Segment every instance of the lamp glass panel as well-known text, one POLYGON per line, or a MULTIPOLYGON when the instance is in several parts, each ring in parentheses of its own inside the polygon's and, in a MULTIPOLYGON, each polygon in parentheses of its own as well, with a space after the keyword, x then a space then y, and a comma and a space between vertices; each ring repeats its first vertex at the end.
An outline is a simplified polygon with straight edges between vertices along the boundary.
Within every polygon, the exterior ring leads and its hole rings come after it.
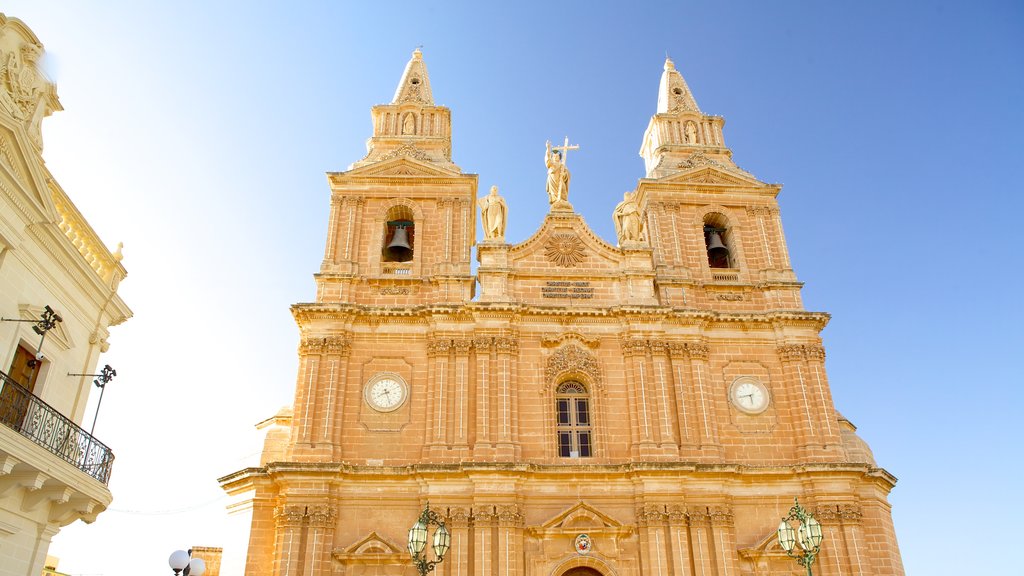
POLYGON ((444 524, 441 524, 435 532, 433 539, 433 547, 435 554, 438 559, 443 559, 450 546, 451 538, 450 533, 444 524))
POLYGON ((426 545, 427 539, 427 529, 425 524, 421 521, 418 521, 409 531, 409 535, 408 550, 414 555, 421 554, 426 545))
POLYGON ((821 524, 815 519, 812 517, 807 519, 808 538, 812 547, 816 548, 820 545, 823 538, 823 532, 821 524))
POLYGON ((790 552, 794 546, 796 537, 794 529, 792 527, 787 521, 783 520, 778 527, 778 537, 780 546, 787 552, 790 552))

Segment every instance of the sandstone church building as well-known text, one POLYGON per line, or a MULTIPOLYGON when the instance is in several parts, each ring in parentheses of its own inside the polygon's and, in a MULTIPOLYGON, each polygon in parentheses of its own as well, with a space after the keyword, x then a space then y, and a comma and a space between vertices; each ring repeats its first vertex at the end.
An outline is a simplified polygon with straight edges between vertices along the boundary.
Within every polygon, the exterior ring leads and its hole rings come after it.
POLYGON ((405 69, 391 103, 375 106, 368 155, 345 171, 328 174, 331 193, 324 259, 316 280, 316 301, 291 307, 301 335, 294 405, 261 424, 267 434, 261 463, 219 479, 249 527, 246 576, 416 575, 406 547, 407 531, 428 502, 452 531, 451 550, 435 572, 445 576, 729 576, 803 574, 804 570, 779 547, 774 531, 796 497, 824 526, 825 534, 814 574, 863 576, 904 574, 887 499, 896 478, 877 466, 867 445, 832 404, 820 334, 830 315, 803 309, 799 282, 790 265, 776 198, 782 187, 761 182, 735 164, 723 136, 723 118, 702 113, 681 74, 666 59, 654 114, 641 141, 647 173, 614 210, 617 246, 595 235, 573 208, 569 175, 564 160, 572 145, 547 145, 549 213, 532 236, 518 244, 505 243, 504 230, 509 214, 498 191, 480 195, 477 175, 465 173, 451 161, 451 111, 434 103, 426 66, 418 49, 405 69), (476 239, 477 218, 483 218, 484 239, 476 239))

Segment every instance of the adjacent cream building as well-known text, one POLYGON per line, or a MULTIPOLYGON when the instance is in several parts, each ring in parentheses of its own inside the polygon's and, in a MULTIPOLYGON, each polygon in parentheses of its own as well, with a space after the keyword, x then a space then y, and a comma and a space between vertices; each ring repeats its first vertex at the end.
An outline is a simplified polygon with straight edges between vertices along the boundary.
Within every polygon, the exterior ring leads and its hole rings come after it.
POLYGON ((42 156, 41 120, 62 108, 54 86, 37 67, 44 47, 23 22, 0 14, 0 317, 0 479, 0 576, 37 576, 43 572, 50 540, 62 527, 78 519, 91 523, 112 501, 108 484, 114 457, 110 448, 81 428, 94 377, 67 374, 97 374, 99 355, 107 349, 108 329, 133 315, 116 291, 126 273, 119 254, 110 252, 45 166, 42 156))
POLYGON ((426 64, 416 50, 390 103, 373 107, 369 153, 346 171, 328 174, 330 193, 326 247, 313 301, 291 307, 301 335, 294 405, 259 425, 267 435, 261 464, 219 479, 235 500, 230 511, 247 525, 246 576, 413 575, 405 534, 428 501, 452 529, 452 547, 437 574, 507 576, 744 576, 804 573, 777 545, 774 529, 797 497, 826 527, 816 574, 863 576, 904 574, 887 499, 896 479, 876 464, 870 451, 832 402, 820 335, 830 315, 804 309, 785 241, 776 197, 782 186, 763 183, 736 165, 725 142, 723 118, 704 114, 672 61, 666 60, 653 116, 640 142, 647 172, 608 216, 616 220, 617 243, 598 237, 571 205, 575 194, 562 154, 571 153, 570 142, 546 148, 547 179, 527 194, 551 208, 532 236, 512 245, 503 236, 509 213, 498 191, 480 196, 477 178, 452 163, 451 111, 434 103, 426 64), (476 239, 478 208, 483 211, 485 238, 476 239))

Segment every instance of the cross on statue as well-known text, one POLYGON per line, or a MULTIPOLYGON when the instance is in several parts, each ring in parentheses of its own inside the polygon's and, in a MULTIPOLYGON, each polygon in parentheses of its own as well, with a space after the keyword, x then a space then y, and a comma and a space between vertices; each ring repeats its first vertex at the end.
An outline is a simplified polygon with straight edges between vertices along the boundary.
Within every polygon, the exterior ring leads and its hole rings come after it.
POLYGON ((578 150, 580 145, 569 145, 569 140, 567 135, 564 140, 564 144, 561 146, 553 146, 552 149, 555 150, 560 150, 562 155, 562 164, 566 166, 567 160, 567 152, 570 150, 578 150))

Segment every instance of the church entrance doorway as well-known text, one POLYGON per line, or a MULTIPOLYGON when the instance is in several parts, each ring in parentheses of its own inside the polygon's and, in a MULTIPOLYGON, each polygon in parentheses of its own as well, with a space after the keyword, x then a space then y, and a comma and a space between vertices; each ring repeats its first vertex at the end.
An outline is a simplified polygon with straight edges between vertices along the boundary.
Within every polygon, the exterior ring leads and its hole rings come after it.
POLYGON ((562 576, 602 576, 602 574, 596 570, 588 567, 575 567, 563 573, 562 572, 562 576))

